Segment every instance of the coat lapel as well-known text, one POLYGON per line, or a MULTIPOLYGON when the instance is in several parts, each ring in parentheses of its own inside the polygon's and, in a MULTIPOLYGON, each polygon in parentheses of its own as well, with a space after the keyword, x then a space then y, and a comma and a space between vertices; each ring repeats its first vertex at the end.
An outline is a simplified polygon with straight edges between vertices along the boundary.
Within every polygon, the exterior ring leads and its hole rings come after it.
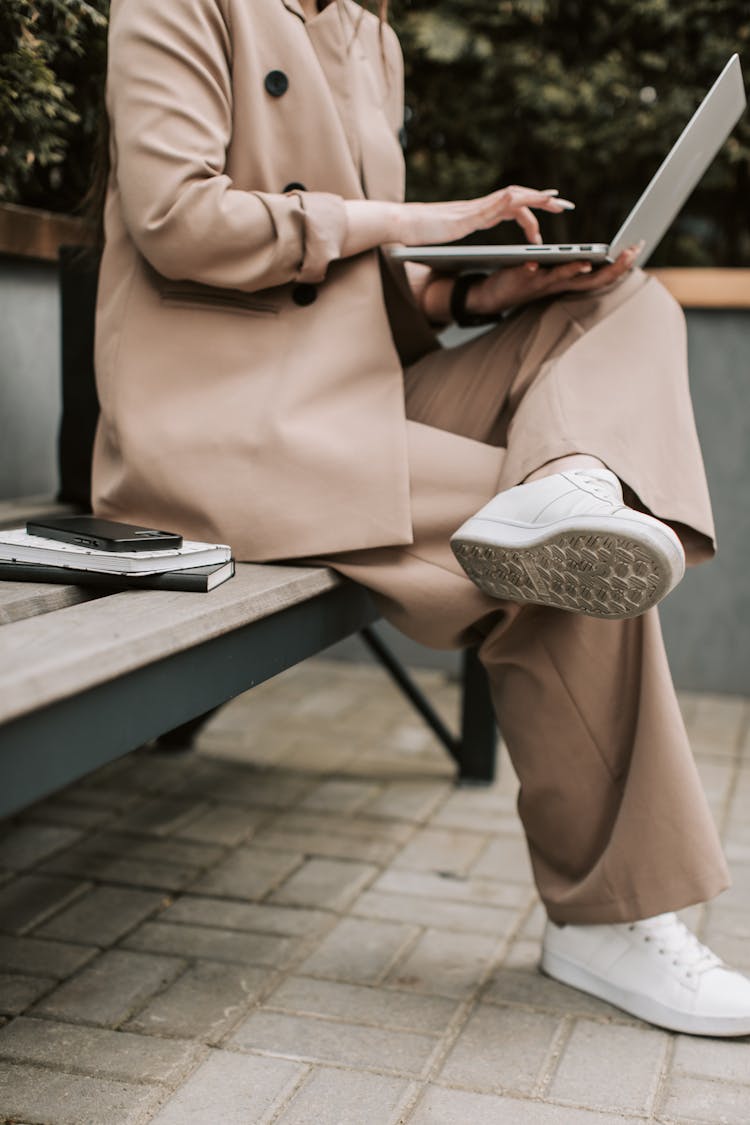
POLYGON ((359 132, 359 124, 357 118, 351 69, 354 61, 351 57, 352 44, 348 18, 345 26, 342 20, 342 11, 337 1, 333 0, 318 16, 306 22, 309 37, 332 94, 358 176, 361 179, 361 156, 359 132))

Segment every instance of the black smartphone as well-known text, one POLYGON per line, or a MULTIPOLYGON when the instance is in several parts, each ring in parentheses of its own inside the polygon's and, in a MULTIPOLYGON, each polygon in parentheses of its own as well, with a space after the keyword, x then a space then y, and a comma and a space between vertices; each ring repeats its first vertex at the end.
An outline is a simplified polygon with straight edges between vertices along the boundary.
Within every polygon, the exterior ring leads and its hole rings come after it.
POLYGON ((171 532, 100 519, 92 516, 43 517, 27 521, 26 530, 29 534, 104 551, 120 552, 176 550, 182 546, 182 536, 171 532))

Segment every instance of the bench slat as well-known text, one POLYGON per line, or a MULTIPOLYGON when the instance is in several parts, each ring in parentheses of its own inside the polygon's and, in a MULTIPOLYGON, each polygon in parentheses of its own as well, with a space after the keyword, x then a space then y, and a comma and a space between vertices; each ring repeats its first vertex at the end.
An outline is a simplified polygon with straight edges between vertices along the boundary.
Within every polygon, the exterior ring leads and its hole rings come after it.
POLYGON ((91 600, 99 595, 99 591, 89 588, 66 585, 0 581, 0 625, 5 625, 91 600))
POLYGON ((226 633, 336 588, 345 580, 328 568, 239 564, 235 577, 208 594, 166 591, 125 591, 3 626, 0 630, 0 722, 5 722, 226 633))

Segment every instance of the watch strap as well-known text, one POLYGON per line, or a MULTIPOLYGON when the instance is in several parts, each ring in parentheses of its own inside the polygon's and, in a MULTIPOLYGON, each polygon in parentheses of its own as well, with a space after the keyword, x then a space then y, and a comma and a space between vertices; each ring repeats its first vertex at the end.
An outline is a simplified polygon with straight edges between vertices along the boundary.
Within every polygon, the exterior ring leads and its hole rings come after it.
POLYGON ((473 327, 495 322, 498 318, 481 314, 474 314, 469 312, 466 307, 468 293, 472 286, 484 280, 487 275, 486 273, 472 272, 474 273, 462 273, 455 279, 451 293, 450 304, 450 314, 454 323, 460 327, 473 327))

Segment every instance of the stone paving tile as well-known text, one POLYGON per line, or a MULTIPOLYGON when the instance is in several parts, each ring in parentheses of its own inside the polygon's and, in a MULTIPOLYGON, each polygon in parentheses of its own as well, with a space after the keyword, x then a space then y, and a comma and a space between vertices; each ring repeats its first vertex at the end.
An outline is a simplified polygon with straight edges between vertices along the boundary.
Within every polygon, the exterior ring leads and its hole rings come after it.
POLYGON ((26 822, 20 825, 7 827, 0 841, 0 866, 12 870, 22 870, 33 866, 54 853, 70 846, 81 838, 81 833, 73 828, 26 822))
POLYGON ((734 767, 731 761, 712 759, 699 759, 696 764, 703 788, 709 802, 715 810, 721 810, 727 797, 734 775, 734 767))
POLYGON ((391 1125, 400 1116, 398 1110, 409 1089, 409 1081, 385 1076, 341 1070, 317 1068, 310 1074, 276 1122, 280 1125, 367 1125, 391 1125))
POLYGON ((675 1074, 699 1076, 750 1085, 750 1040, 746 1039, 737 1041, 701 1038, 681 1035, 676 1037, 672 1066, 675 1074))
POLYGON ((0 1072, 0 1112, 13 1121, 43 1122, 47 1125, 112 1125, 140 1125, 149 1109, 154 1108, 163 1095, 158 1087, 61 1073, 47 1068, 19 1064, 0 1072))
POLYGON ((86 892, 90 884, 62 878, 30 874, 21 876, 0 888, 0 929, 11 934, 19 934, 32 928, 49 916, 86 892))
POLYGON ((268 819, 268 811, 263 809, 249 809, 227 804, 216 804, 206 809, 197 816, 175 830, 174 836, 179 838, 230 847, 235 847, 248 839, 261 823, 268 819))
POLYGON ((351 815, 383 791, 380 786, 369 783, 337 778, 322 781, 307 795, 297 805, 300 810, 323 811, 338 815, 351 815))
POLYGON ((111 1078, 140 1083, 175 1083, 189 1070, 197 1055, 197 1047, 190 1041, 153 1040, 121 1031, 85 1027, 39 1019, 19 1018, 0 1031, 0 1058, 15 1062, 43 1065, 75 1071, 82 1070, 98 1078, 111 1078))
POLYGON ((68 976, 93 958, 98 950, 68 943, 24 937, 20 938, 0 935, 0 964, 5 971, 45 977, 64 978, 68 976))
POLYGON ((342 773, 348 764, 352 763, 356 753, 354 746, 349 739, 333 741, 327 739, 317 739, 308 733, 297 739, 291 739, 279 760, 285 767, 315 774, 324 774, 342 773))
POLYGON ((170 864, 197 869, 206 867, 220 859, 225 853, 222 847, 173 838, 157 838, 111 831, 103 831, 90 836, 79 846, 67 854, 88 859, 100 857, 120 858, 125 856, 131 859, 163 864, 170 864))
POLYGON ((303 861, 302 855, 293 853, 275 853, 250 846, 239 848, 192 885, 191 891, 211 895, 225 896, 242 900, 262 898, 281 883, 289 875, 298 868, 303 861))
POLYGON ((488 906, 519 907, 529 904, 531 896, 530 888, 516 883, 501 883, 484 878, 465 877, 431 872, 417 872, 408 870, 388 868, 372 886, 371 891, 406 895, 428 899, 432 898, 488 906))
MULTIPOLYGON (((446 829, 463 830, 493 834, 520 831, 520 825, 516 809, 516 791, 518 786, 514 776, 511 785, 504 789, 495 784, 486 791, 457 790, 452 793, 439 811, 431 820, 432 826, 446 829)), ((506 767, 503 779, 507 778, 510 773, 510 766, 506 767)))
POLYGON ((335 926, 316 949, 302 964, 300 971, 307 974, 360 983, 373 983, 379 980, 400 954, 413 943, 420 931, 418 927, 386 922, 367 921, 355 918, 345 918, 335 926))
POLYGON ((159 957, 119 949, 107 951, 75 977, 60 986, 33 1009, 33 1014, 47 1017, 106 1026, 119 1024, 154 993, 174 979, 185 968, 185 962, 171 957, 159 957))
POLYGON ((126 1029, 151 1035, 170 1036, 216 1043, 237 1023, 268 982, 268 970, 259 968, 206 961, 201 961, 187 970, 171 985, 152 999, 139 1013, 124 1025, 126 1029))
POLYGON ((456 1012, 458 1002, 438 997, 423 996, 387 989, 367 987, 327 980, 316 980, 300 976, 287 978, 265 1001, 264 1007, 296 1014, 335 1018, 392 1029, 438 1035, 443 1033, 456 1012))
POLYGON ((676 1120, 680 1122, 696 1122, 725 1125, 746 1125, 750 1119, 750 1087, 723 1081, 719 1082, 706 1079, 679 1076, 671 1079, 665 1091, 662 1112, 668 1120, 676 1120))
POLYGON ((259 1010, 250 1015, 231 1036, 229 1044, 235 1047, 278 1054, 294 1059, 353 1067, 379 1069, 417 1075, 423 1072, 436 1048, 436 1039, 422 1034, 403 1032, 328 1019, 311 1018, 264 1010, 259 1010))
POLYGON ((165 793, 188 789, 195 786, 197 781, 196 760, 194 754, 180 754, 168 751, 163 752, 153 748, 146 748, 112 762, 78 784, 75 788, 96 788, 101 786, 144 794, 165 793))
POLYGON ((270 1112, 284 1101, 305 1074, 305 1068, 282 1059, 261 1058, 224 1051, 214 1051, 152 1120, 154 1125, 251 1125, 267 1120, 270 1112))
POLYGON ((475 1011, 464 1028, 440 1071, 438 1081, 480 1092, 532 1092, 560 1027, 558 1016, 481 1004, 475 1011))
POLYGON ((570 1102, 590 1109, 628 1111, 645 1114, 651 1112, 669 1041, 667 1033, 643 1026, 632 1027, 581 1020, 576 1023, 561 1056, 557 1070, 547 1090, 547 1096, 554 1101, 570 1102))
POLYGON ((206 803, 182 799, 178 796, 156 796, 150 798, 120 815, 109 827, 112 831, 161 836, 167 836, 199 814, 207 808, 206 803))
POLYGON ((331 913, 318 910, 296 907, 276 906, 188 895, 184 895, 160 915, 160 921, 172 923, 183 923, 227 929, 288 936, 309 937, 322 928, 330 925, 331 913))
POLYGON ((162 863, 155 860, 129 858, 127 852, 121 857, 75 855, 71 853, 43 867, 46 872, 57 872, 82 877, 87 876, 97 881, 128 886, 156 889, 164 892, 180 890, 196 877, 196 868, 176 863, 162 863))
POLYGON ((514 944, 501 967, 495 969, 483 993, 483 999, 489 1003, 503 1005, 520 1005, 563 1015, 581 1015, 641 1024, 618 1009, 601 1000, 542 975, 538 970, 540 947, 538 942, 523 941, 514 944))
POLYGON ((315 858, 307 861, 276 891, 269 898, 274 903, 343 911, 377 872, 377 868, 369 864, 342 861, 323 858, 315 858))
POLYGON ((693 710, 690 719, 688 729, 691 741, 703 746, 710 747, 712 752, 718 754, 733 754, 737 749, 746 713, 746 701, 739 697, 702 693, 695 697, 693 710))
POLYGON ((408 1118, 409 1125, 633 1125, 633 1118, 587 1111, 581 1108, 569 1108, 528 1100, 446 1089, 433 1086, 427 1088, 426 1094, 413 1115, 408 1118))
POLYGON ((371 817, 363 812, 352 815, 334 815, 330 813, 303 809, 291 809, 273 814, 273 818, 267 826, 274 831, 295 833, 316 834, 326 833, 343 837, 346 841, 371 840, 402 844, 413 834, 413 827, 405 823, 371 817))
POLYGON ((361 811, 363 816, 419 823, 425 821, 451 790, 450 786, 447 782, 415 780, 388 782, 382 786, 380 792, 364 805, 361 811))
POLYGON ((376 732, 368 732, 373 744, 369 753, 365 744, 360 747, 357 754, 339 768, 339 772, 381 781, 400 779, 424 780, 429 777, 435 779, 454 779, 456 774, 456 766, 439 746, 431 745, 423 752, 406 754, 397 750, 389 749, 387 737, 378 736, 376 732))
POLYGON ((228 770, 224 770, 215 778, 210 777, 203 783, 206 795, 233 804, 244 804, 272 808, 285 808, 297 803, 314 785, 314 779, 302 774, 287 773, 280 771, 249 771, 245 766, 228 770))
POLYGON ((463 997, 472 993, 497 953, 498 943, 496 939, 483 935, 433 930, 427 930, 407 958, 393 968, 386 979, 387 983, 399 988, 448 997, 463 997))
POLYGON ((2 972, 0 976, 0 1014, 10 1016, 22 1013, 43 995, 55 986, 56 982, 53 978, 37 978, 26 976, 10 974, 2 972))
POLYGON ((508 934, 519 920, 519 910, 515 910, 439 899, 414 898, 401 894, 386 894, 371 890, 364 893, 351 908, 353 913, 371 918, 387 919, 442 929, 487 934, 497 937, 508 934))
POLYGON ((241 964, 277 966, 286 963, 298 944, 290 939, 275 936, 222 929, 217 927, 194 926, 187 924, 172 925, 160 922, 146 922, 124 940, 123 946, 128 949, 192 958, 203 958, 241 964))
POLYGON ((35 931, 35 935, 105 947, 111 945, 160 907, 166 900, 158 893, 119 887, 97 887, 35 931))
POLYGON ((368 837, 360 833, 347 834, 336 831, 334 826, 319 829, 305 824, 301 817, 302 822, 293 827, 281 828, 275 824, 263 828, 255 835, 254 842, 265 849, 300 853, 306 856, 318 856, 349 859, 375 863, 387 863, 396 853, 400 845, 395 841, 379 838, 374 834, 368 837))
POLYGON ((525 883, 532 882, 531 867, 525 840, 520 836, 499 836, 492 839, 479 859, 471 868, 471 876, 512 882, 517 881, 525 883))
POLYGON ((419 831, 403 849, 392 865, 397 868, 448 873, 456 875, 466 875, 486 846, 487 841, 486 837, 475 832, 459 832, 451 830, 424 828, 419 831))
MULTIPOLYGON (((107 787, 104 778, 108 767, 104 767, 103 771, 98 771, 60 791, 59 795, 50 797, 46 803, 50 803, 58 799, 62 802, 69 803, 98 810, 103 810, 110 816, 116 811, 121 811, 131 806, 139 800, 139 794, 119 787, 107 787)), ((119 763, 112 763, 123 768, 126 763, 124 759, 119 763)))
POLYGON ((55 795, 35 805, 26 815, 27 823, 65 826, 70 828, 89 829, 104 825, 112 816, 111 810, 100 806, 81 803, 55 795))

